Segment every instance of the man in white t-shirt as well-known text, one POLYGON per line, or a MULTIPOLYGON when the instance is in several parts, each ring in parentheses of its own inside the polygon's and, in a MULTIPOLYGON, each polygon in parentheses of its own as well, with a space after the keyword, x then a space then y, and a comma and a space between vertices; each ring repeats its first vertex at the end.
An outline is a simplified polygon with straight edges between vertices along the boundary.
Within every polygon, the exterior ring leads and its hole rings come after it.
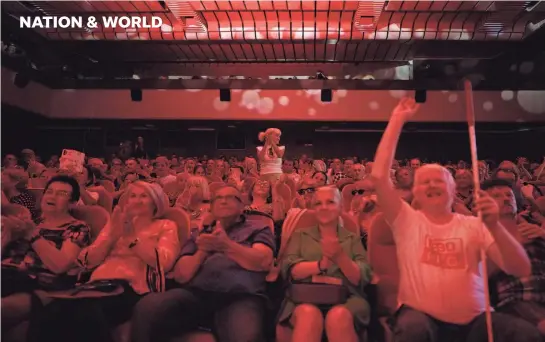
MULTIPOLYGON (((451 173, 442 166, 435 164, 425 165, 416 170, 412 192, 420 210, 416 211, 399 196, 392 183, 390 172, 398 140, 404 124, 416 111, 418 106, 413 99, 404 98, 395 109, 378 147, 371 177, 375 184, 379 204, 386 220, 391 227, 396 247, 400 276, 398 299, 400 307, 396 315, 394 333, 396 342, 425 342, 446 341, 453 337, 458 341, 486 342, 486 334, 484 280, 481 271, 480 249, 484 248, 488 257, 505 272, 521 278, 531 273, 530 261, 523 248, 499 222, 499 211, 497 203, 483 191, 475 203, 477 208, 482 214, 482 219, 452 213, 451 207, 457 189, 451 173)), ((492 317, 495 342, 541 341, 541 336, 535 327, 517 318, 494 313, 492 317)))

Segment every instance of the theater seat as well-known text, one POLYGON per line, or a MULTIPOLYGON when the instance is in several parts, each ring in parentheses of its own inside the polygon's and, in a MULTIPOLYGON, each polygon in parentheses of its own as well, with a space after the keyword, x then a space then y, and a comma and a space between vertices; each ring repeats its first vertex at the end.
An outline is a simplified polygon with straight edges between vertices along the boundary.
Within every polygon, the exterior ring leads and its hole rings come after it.
POLYGON ((103 208, 99 206, 89 206, 81 205, 79 206, 75 206, 71 211, 72 216, 79 220, 83 221, 89 225, 91 232, 91 238, 93 242, 108 221, 110 216, 108 212, 103 208))
POLYGON ((368 238, 368 254, 369 260, 374 272, 374 282, 376 285, 377 313, 382 336, 384 336, 384 341, 389 342, 393 340, 393 334, 388 323, 388 318, 394 314, 397 308, 397 298, 399 282, 399 272, 397 258, 396 248, 391 230, 384 218, 382 213, 378 213, 370 226, 368 238))
POLYGON ((108 213, 112 213, 113 207, 113 198, 112 194, 103 187, 101 186, 98 186, 94 187, 90 187, 87 191, 94 192, 99 193, 99 197, 96 205, 100 206, 105 209, 108 213))
POLYGON ((167 219, 175 222, 178 228, 178 236, 180 241, 180 245, 183 246, 186 242, 189 237, 190 233, 190 219, 188 214, 183 210, 179 208, 167 208, 163 216, 164 219, 167 219))

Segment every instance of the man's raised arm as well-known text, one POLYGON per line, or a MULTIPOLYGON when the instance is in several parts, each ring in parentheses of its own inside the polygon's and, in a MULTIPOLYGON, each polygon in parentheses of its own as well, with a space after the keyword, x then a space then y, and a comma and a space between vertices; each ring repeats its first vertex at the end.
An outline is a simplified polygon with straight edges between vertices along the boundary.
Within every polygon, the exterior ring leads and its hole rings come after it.
POLYGON ((380 207, 384 214, 386 221, 392 224, 400 211, 403 201, 399 195, 395 190, 390 177, 390 172, 401 132, 404 125, 413 115, 417 111, 418 106, 412 98, 403 98, 394 109, 392 115, 378 146, 371 174, 371 178, 374 182, 380 207))

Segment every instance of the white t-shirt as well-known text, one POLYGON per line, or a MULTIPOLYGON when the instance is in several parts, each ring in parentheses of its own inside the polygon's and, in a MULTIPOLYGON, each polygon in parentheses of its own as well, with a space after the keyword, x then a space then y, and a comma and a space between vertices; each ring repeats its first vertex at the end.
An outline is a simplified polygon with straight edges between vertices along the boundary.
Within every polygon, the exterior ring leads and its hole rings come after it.
MULTIPOLYGON (((260 160, 260 175, 273 174, 282 174, 282 159, 275 155, 273 150, 271 149, 270 153, 265 153, 265 156, 263 160, 260 160)), ((258 146, 257 149, 258 154, 263 150, 263 146, 258 146)), ((285 151, 285 146, 278 146, 279 150, 285 151)))
POLYGON ((493 237, 478 218, 456 214, 448 224, 438 225, 429 221, 422 212, 413 210, 407 203, 403 202, 402 208, 391 226, 396 246, 400 277, 398 300, 399 304, 405 304, 417 310, 424 312, 441 321, 458 324, 467 324, 486 310, 483 278, 481 274, 480 249, 483 245, 486 251, 494 242, 493 237))

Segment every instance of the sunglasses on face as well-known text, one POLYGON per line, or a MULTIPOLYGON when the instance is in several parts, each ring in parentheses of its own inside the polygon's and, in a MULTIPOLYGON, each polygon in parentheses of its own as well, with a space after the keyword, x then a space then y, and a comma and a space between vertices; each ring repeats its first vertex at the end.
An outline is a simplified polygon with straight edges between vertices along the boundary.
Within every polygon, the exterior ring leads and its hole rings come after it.
POLYGON ((315 188, 305 188, 307 189, 302 189, 298 190, 298 194, 301 195, 303 195, 307 193, 313 193, 315 192, 315 188))
POLYGON ((366 190, 362 189, 354 189, 356 190, 352 190, 352 194, 353 196, 358 195, 362 195, 364 194, 366 190))

